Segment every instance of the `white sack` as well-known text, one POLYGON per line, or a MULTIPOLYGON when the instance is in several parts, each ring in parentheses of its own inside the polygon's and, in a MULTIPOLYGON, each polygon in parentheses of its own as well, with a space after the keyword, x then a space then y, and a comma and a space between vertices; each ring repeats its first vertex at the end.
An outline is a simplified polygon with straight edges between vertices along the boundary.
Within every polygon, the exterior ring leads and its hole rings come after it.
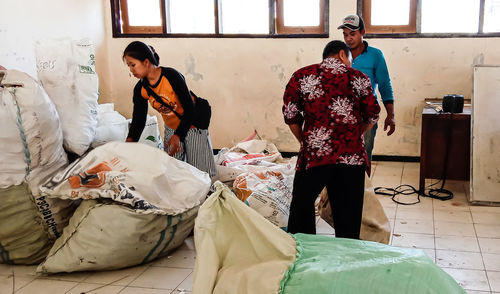
POLYGON ((248 172, 254 172, 267 170, 278 171, 293 175, 296 161, 296 159, 290 160, 284 160, 275 145, 264 140, 248 140, 250 141, 241 142, 231 148, 223 148, 214 158, 216 163, 217 175, 214 179, 224 182, 234 181, 238 175, 248 172))
POLYGON ((283 229, 287 229, 291 201, 292 197, 293 181, 294 175, 286 176, 279 172, 271 171, 264 171, 260 172, 250 172, 239 175, 234 182, 234 188, 239 199, 243 201, 250 207, 257 211, 261 215, 275 225, 283 229))
POLYGON ((38 41, 36 45, 36 53, 38 77, 45 89, 56 106, 61 119, 64 138, 64 145, 66 149, 81 156, 87 150, 94 139, 97 123, 98 77, 95 71, 94 45, 87 38, 76 42, 66 38, 64 39, 50 39, 38 41))
POLYGON ((109 142, 118 141, 125 142, 128 132, 128 123, 126 118, 116 111, 114 111, 114 104, 112 103, 98 105, 98 125, 97 125, 95 138, 91 145, 94 148, 109 142))
MULTIPOLYGON (((146 144, 153 147, 163 150, 164 148, 162 138, 160 134, 159 126, 158 121, 156 116, 150 116, 148 113, 145 126, 138 141, 140 143, 146 144)), ((131 123, 131 119, 129 119, 128 122, 131 123)))
POLYGON ((117 202, 125 203, 135 209, 137 213, 178 214, 198 205, 204 200, 209 190, 211 182, 209 175, 186 163, 169 156, 163 151, 144 144, 136 143, 111 142, 94 149, 84 157, 77 160, 65 170, 60 172, 41 187, 42 193, 50 197, 57 197, 65 199, 86 199, 109 198, 117 202))
POLYGON ((73 212, 75 202, 56 199, 46 199, 40 193, 38 184, 46 180, 67 164, 67 158, 63 148, 62 132, 58 115, 55 107, 40 84, 27 74, 14 70, 0 71, 0 124, 2 128, 0 135, 0 145, 2 149, 0 156, 0 217, 1 221, 0 238, 0 244, 3 252, 0 261, 19 264, 30 264, 40 262, 47 252, 52 241, 58 237, 67 223, 69 215, 73 212))
POLYGON ((62 146, 62 133, 58 114, 54 105, 38 82, 25 73, 14 70, 1 71, 2 76, 0 94, 1 111, 0 119, 2 127, 0 142, 2 149, 0 156, 0 188, 6 188, 12 185, 18 185, 27 180, 33 193, 38 194, 38 184, 63 166, 67 164, 67 158, 62 146))

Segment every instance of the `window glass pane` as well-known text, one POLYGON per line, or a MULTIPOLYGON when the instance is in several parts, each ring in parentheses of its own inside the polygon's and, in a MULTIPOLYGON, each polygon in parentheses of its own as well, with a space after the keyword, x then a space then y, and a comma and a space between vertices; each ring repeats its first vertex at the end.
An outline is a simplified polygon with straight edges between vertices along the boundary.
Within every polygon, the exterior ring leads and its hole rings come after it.
POLYGON ((371 11, 371 25, 409 25, 410 5, 410 0, 372 0, 371 11))
POLYGON ((129 26, 161 26, 160 4, 158 0, 128 0, 127 3, 129 22, 129 26))
POLYGON ((284 26, 297 26, 301 27, 314 26, 320 26, 320 0, 283 0, 284 18, 284 26))
POLYGON ((170 0, 167 4, 169 13, 167 19, 167 31, 170 33, 215 33, 214 0, 170 0))
POLYGON ((421 25, 422 33, 478 33, 480 0, 422 0, 422 10, 421 25))
POLYGON ((500 0, 487 0, 485 1, 484 24, 483 31, 486 32, 500 32, 500 0))
POLYGON ((221 25, 220 29, 221 33, 232 34, 240 33, 259 34, 269 34, 269 0, 220 0, 220 5, 221 25))

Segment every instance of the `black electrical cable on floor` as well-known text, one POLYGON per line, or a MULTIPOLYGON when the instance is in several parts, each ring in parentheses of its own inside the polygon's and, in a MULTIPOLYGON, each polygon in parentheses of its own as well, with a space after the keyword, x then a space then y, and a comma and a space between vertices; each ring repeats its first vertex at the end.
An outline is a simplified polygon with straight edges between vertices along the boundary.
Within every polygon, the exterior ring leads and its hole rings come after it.
POLYGON ((423 193, 420 193, 416 188, 411 185, 406 184, 400 185, 395 188, 376 187, 374 190, 375 194, 383 195, 387 196, 391 196, 392 200, 397 203, 403 205, 413 205, 421 202, 419 197, 427 197, 444 201, 449 200, 453 198, 453 193, 448 190, 443 188, 445 182, 444 179, 441 188, 435 189, 431 189, 429 188, 441 182, 441 180, 427 187, 426 187, 423 193), (396 199, 396 196, 401 195, 405 195, 407 196, 417 194, 417 200, 413 202, 402 202, 396 199), (428 193, 424 192, 428 189, 428 193))
POLYGON ((421 202, 420 199, 421 196, 436 199, 443 200, 441 201, 449 200, 453 198, 453 193, 450 191, 444 188, 446 180, 446 174, 448 167, 448 163, 452 139, 451 135, 452 131, 452 125, 453 113, 450 113, 450 118, 448 124, 448 130, 446 140, 446 152, 444 158, 444 163, 442 177, 439 181, 426 187, 422 193, 412 186, 407 184, 400 185, 395 188, 376 187, 374 190, 375 194, 391 196, 392 200, 398 204, 405 205, 413 205, 421 202), (412 195, 417 193, 417 200, 413 202, 403 202, 396 200, 396 196, 401 195, 412 195), (437 184, 442 181, 441 188, 429 188, 437 184), (428 193, 424 192, 428 189, 428 193))

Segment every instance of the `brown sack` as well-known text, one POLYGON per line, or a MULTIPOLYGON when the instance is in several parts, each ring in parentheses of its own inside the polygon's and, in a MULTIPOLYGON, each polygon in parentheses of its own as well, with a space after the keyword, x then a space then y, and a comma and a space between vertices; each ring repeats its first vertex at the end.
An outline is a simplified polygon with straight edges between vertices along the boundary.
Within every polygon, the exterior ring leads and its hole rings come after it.
MULTIPOLYGON (((389 221, 381 205, 374 192, 371 181, 367 175, 365 175, 365 188, 363 208, 362 221, 360 233, 360 239, 362 240, 373 241, 388 244, 390 240, 391 228, 389 221)), ((326 188, 325 187, 319 195, 320 199, 318 203, 318 208, 321 218, 333 227, 334 227, 331 209, 326 188)))

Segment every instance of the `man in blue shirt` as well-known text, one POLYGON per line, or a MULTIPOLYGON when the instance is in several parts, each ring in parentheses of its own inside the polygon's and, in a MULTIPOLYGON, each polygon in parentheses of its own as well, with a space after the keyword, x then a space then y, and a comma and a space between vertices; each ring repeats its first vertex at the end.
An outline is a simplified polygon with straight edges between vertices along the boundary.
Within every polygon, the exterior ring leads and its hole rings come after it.
MULTIPOLYGON (((357 15, 348 15, 343 20, 342 24, 337 29, 343 29, 344 40, 350 48, 353 60, 352 67, 366 74, 370 79, 374 94, 378 86, 382 101, 387 112, 387 116, 384 122, 384 132, 388 129, 387 136, 392 135, 395 130, 394 106, 394 99, 392 87, 389 74, 383 53, 379 49, 369 46, 367 42, 362 39, 365 34, 364 22, 362 18, 357 15)), ((368 156, 369 161, 371 161, 372 155, 373 145, 377 127, 377 123, 372 129, 365 134, 365 146, 368 156)))

